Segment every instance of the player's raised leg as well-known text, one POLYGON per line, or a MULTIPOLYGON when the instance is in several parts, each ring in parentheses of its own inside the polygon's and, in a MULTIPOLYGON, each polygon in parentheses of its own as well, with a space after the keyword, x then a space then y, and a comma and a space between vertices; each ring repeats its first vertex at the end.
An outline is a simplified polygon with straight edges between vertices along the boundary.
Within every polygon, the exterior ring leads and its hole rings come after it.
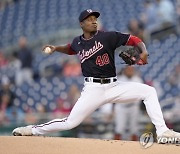
POLYGON ((174 137, 172 136, 180 137, 180 133, 177 133, 168 129, 165 123, 161 109, 158 99, 157 94, 155 88, 144 84, 132 82, 119 82, 119 84, 109 89, 109 95, 113 95, 113 101, 114 103, 121 102, 131 102, 139 100, 144 100, 144 103, 146 107, 147 112, 153 124, 155 125, 156 129, 157 136, 169 136, 174 137))

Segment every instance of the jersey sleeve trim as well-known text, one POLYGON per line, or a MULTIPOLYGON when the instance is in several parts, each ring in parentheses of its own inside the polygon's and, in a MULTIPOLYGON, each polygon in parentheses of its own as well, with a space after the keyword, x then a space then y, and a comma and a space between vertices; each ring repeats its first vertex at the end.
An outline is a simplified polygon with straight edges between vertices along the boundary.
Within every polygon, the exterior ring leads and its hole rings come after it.
POLYGON ((135 36, 131 35, 130 36, 126 44, 127 45, 133 46, 137 46, 138 42, 139 43, 143 41, 139 38, 135 36))
POLYGON ((78 54, 71 48, 71 44, 70 43, 66 45, 68 45, 68 55, 73 55, 78 54))

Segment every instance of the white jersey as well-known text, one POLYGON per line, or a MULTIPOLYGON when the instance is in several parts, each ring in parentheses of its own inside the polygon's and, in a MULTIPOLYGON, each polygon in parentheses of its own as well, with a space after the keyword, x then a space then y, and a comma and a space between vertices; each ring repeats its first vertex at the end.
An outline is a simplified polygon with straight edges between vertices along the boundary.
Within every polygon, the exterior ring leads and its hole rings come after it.
MULTIPOLYGON (((121 82, 134 82, 143 83, 143 81, 139 76, 135 75, 130 78, 129 78, 125 75, 119 75, 121 76, 117 76, 118 81, 121 82)), ((123 103, 119 105, 127 106, 131 106, 128 104, 137 105, 137 103, 131 102, 124 104, 123 103)))
POLYGON ((119 81, 128 82, 136 82, 143 83, 143 80, 138 76, 137 75, 132 77, 133 78, 128 78, 127 76, 123 75, 117 77, 119 81))
MULTIPOLYGON (((137 136, 138 132, 138 123, 139 111, 139 107, 140 101, 138 100, 133 100, 127 103, 119 103, 115 104, 115 110, 114 114, 115 118, 115 133, 118 134, 124 135, 126 130, 128 129, 129 131, 129 135, 136 134, 137 136)), ((137 82, 142 83, 143 81, 139 76, 135 75, 130 78, 124 75, 122 75, 118 77, 118 81, 121 83, 128 82, 130 86, 131 84, 131 82, 137 82)))

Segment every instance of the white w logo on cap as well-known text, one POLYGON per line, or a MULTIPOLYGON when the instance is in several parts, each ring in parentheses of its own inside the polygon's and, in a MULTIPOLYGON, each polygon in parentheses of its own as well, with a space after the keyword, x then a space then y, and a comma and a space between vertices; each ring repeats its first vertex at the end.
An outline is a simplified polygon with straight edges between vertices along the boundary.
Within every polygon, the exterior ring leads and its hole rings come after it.
POLYGON ((87 9, 87 12, 91 13, 93 11, 91 9, 87 9))

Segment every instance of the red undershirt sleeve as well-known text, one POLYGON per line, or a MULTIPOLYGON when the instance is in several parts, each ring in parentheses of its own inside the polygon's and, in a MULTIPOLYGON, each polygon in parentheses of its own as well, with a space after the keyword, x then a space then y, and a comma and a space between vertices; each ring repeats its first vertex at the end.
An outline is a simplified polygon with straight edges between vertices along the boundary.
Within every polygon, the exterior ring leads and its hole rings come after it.
POLYGON ((68 45, 68 55, 73 55, 78 54, 71 48, 71 44, 70 43, 66 45, 68 45))
POLYGON ((135 36, 131 35, 130 36, 126 44, 126 45, 133 46, 137 46, 138 42, 139 43, 143 41, 139 38, 135 36))

